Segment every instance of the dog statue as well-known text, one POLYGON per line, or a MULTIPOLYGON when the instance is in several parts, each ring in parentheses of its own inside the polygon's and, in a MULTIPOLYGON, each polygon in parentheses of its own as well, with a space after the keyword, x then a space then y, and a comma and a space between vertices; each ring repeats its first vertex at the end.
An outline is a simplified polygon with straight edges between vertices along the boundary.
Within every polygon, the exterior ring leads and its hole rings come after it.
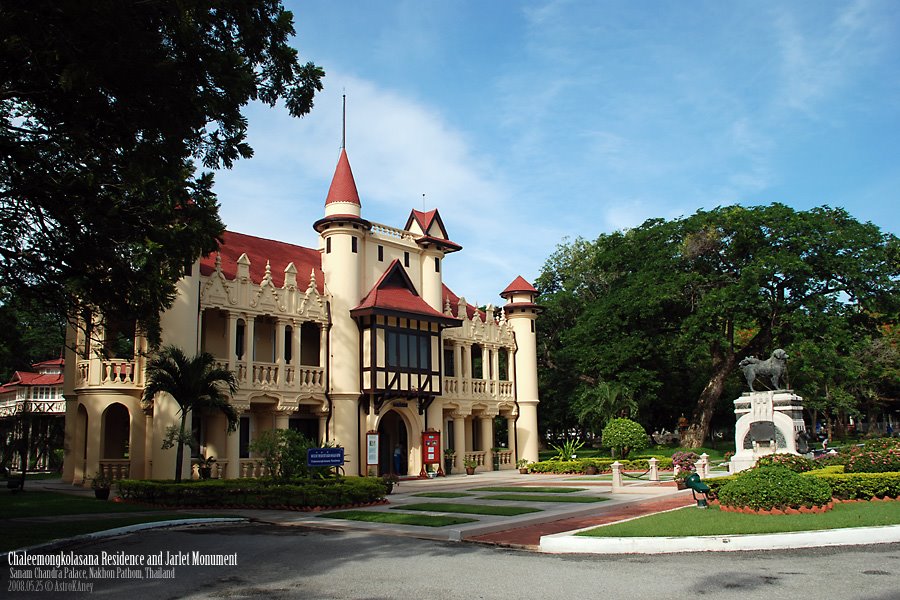
POLYGON ((772 385, 772 389, 779 389, 779 382, 786 369, 786 361, 789 355, 782 349, 775 349, 769 359, 761 360, 751 356, 744 359, 739 364, 751 391, 755 391, 753 386, 755 379, 768 377, 772 385))

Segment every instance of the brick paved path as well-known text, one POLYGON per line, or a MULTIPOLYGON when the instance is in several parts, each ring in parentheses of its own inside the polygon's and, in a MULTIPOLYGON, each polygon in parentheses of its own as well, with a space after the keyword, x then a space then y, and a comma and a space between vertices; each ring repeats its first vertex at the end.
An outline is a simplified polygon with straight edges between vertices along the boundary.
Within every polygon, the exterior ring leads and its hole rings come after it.
POLYGON ((692 505, 694 501, 691 495, 681 495, 657 500, 649 500, 622 505, 604 513, 592 516, 566 519, 516 528, 468 538, 465 540, 513 547, 538 548, 541 536, 547 535, 615 522, 631 518, 692 505))

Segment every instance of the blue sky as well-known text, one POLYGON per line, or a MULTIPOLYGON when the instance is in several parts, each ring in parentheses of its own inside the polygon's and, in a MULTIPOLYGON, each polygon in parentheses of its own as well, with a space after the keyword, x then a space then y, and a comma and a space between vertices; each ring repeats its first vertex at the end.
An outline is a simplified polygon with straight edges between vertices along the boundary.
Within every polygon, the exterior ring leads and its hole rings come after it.
POLYGON ((533 282, 550 253, 564 238, 585 237, 637 225, 651 217, 673 218, 720 205, 781 202, 802 210, 825 204, 844 207, 857 218, 900 234, 900 1, 880 1, 562 1, 528 2, 284 1, 294 13, 300 56, 325 68, 324 87, 310 116, 292 120, 284 109, 250 106, 247 111, 255 157, 215 176, 223 217, 230 230, 316 247, 311 223, 320 217, 341 145, 341 93, 348 94, 347 149, 367 219, 401 228, 412 208, 439 209, 451 238, 465 248, 445 261, 444 282, 471 302, 501 304, 498 294, 518 274, 533 282))

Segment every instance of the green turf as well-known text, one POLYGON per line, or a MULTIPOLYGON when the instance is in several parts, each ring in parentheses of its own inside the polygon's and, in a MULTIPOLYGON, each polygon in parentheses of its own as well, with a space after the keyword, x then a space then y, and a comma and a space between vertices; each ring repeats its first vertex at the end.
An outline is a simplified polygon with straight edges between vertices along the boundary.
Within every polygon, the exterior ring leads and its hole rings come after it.
POLYGON ((3 534, 0 538, 0 551, 5 551, 32 546, 59 539, 141 523, 153 522, 174 519, 185 519, 209 517, 214 515, 192 514, 175 514, 167 513, 161 514, 138 516, 105 516, 101 518, 73 521, 61 521, 41 523, 8 521, 3 524, 3 534))
POLYGON ((495 492, 518 493, 538 493, 563 494, 584 491, 588 488, 562 487, 555 487, 549 486, 545 487, 533 486, 521 486, 509 487, 496 486, 492 487, 484 487, 472 488, 468 491, 477 492, 495 492))
POLYGON ((393 507, 392 510, 405 510, 473 514, 511 516, 541 511, 542 509, 531 507, 494 506, 488 505, 445 503, 419 503, 393 507))
POLYGON ((608 498, 600 497, 576 496, 554 495, 528 494, 499 494, 479 497, 478 500, 537 502, 581 503, 594 503, 608 500, 608 498))
POLYGON ((14 493, 0 493, 0 515, 7 518, 107 513, 117 513, 156 510, 162 509, 142 505, 98 500, 94 498, 61 493, 41 491, 28 491, 27 486, 25 491, 14 493))
POLYGON ((432 527, 438 527, 473 522, 477 522, 477 519, 472 519, 456 517, 412 514, 379 512, 355 510, 337 512, 318 515, 323 518, 333 518, 369 522, 373 522, 432 527))
POLYGON ((832 511, 820 514, 780 515, 751 515, 720 511, 716 506, 705 510, 694 507, 650 515, 622 523, 596 528, 576 535, 600 537, 658 537, 772 533, 900 524, 900 502, 872 502, 862 503, 836 504, 832 511))
POLYGON ((455 498, 472 496, 473 495, 468 493, 462 492, 424 492, 420 493, 412 494, 412 496, 417 497, 442 498, 455 498))

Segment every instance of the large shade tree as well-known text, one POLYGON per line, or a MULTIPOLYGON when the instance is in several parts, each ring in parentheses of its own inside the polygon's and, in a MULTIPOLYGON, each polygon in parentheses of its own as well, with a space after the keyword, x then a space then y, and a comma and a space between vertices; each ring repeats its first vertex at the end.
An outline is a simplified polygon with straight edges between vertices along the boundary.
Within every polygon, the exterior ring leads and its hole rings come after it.
POLYGON ((90 309, 120 321, 135 320, 154 342, 158 337, 158 314, 172 302, 175 282, 198 256, 214 250, 222 230, 211 172, 198 172, 196 162, 208 169, 230 168, 236 160, 252 156, 246 139, 248 123, 241 110, 252 100, 273 106, 281 100, 294 117, 310 112, 324 72, 312 63, 302 64, 288 40, 294 33, 292 15, 276 0, 60 0, 6 3, 0 7, 0 278, 16 295, 42 302, 45 310, 75 315, 90 309))
POLYGON ((561 245, 545 267, 537 283, 552 326, 541 328, 540 358, 545 368, 577 381, 576 387, 614 380, 633 391, 643 417, 651 421, 661 405, 671 412, 679 409, 692 414, 683 444, 699 447, 708 435, 711 420, 726 389, 740 381, 731 377, 743 357, 767 355, 777 345, 787 345, 812 315, 829 314, 845 319, 854 335, 878 335, 878 325, 896 319, 898 295, 898 239, 869 223, 860 223, 841 209, 825 207, 799 212, 778 203, 769 206, 720 208, 669 221, 654 218, 631 230, 601 235, 594 243, 581 240, 561 245))
POLYGON ((180 425, 178 429, 169 429, 167 444, 176 445, 176 459, 175 482, 181 482, 184 446, 193 442, 187 429, 187 416, 191 413, 221 412, 227 418, 227 430, 231 432, 236 430, 239 420, 238 413, 230 403, 230 399, 237 390, 237 382, 233 372, 216 366, 214 357, 209 353, 202 353, 190 358, 177 346, 164 346, 148 363, 146 370, 146 381, 142 399, 146 411, 152 412, 160 394, 169 394, 179 406, 180 425))

